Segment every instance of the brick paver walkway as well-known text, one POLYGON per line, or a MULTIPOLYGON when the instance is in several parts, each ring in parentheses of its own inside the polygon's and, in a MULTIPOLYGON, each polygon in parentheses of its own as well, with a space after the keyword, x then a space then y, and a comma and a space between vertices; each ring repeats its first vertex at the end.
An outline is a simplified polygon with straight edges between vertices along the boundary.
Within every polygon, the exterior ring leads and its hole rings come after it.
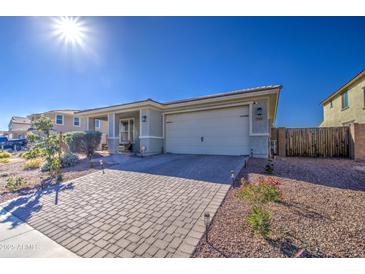
POLYGON ((82 257, 190 257, 204 231, 204 225, 203 214, 207 211, 214 215, 229 188, 227 184, 211 183, 197 180, 138 172, 117 170, 106 170, 106 174, 99 172, 93 173, 63 185, 58 193, 58 204, 56 205, 56 191, 52 189, 45 190, 43 194, 37 193, 30 197, 21 197, 4 207, 18 217, 26 221, 33 227, 63 246, 82 257))

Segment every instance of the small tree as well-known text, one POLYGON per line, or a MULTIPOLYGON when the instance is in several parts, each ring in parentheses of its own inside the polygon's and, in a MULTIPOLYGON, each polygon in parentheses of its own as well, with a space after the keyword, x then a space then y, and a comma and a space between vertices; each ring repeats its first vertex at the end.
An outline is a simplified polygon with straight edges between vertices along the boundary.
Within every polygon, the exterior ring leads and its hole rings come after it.
POLYGON ((33 122, 33 124, 34 128, 39 132, 43 133, 47 136, 49 136, 51 131, 53 127, 52 122, 49 118, 43 115, 42 115, 37 119, 33 122))
POLYGON ((64 140, 62 133, 58 134, 50 134, 53 127, 51 120, 47 117, 42 115, 41 117, 34 121, 33 125, 37 131, 42 133, 46 136, 41 137, 42 141, 39 144, 39 146, 43 147, 46 163, 49 167, 50 172, 52 176, 57 176, 58 179, 62 175, 60 174, 61 164, 62 144, 64 140))

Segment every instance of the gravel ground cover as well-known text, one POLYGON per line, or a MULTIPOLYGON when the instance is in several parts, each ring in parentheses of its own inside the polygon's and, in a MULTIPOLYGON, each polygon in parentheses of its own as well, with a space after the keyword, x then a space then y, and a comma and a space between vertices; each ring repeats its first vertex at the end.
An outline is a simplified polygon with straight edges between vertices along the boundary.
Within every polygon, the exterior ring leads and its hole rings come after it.
MULTIPOLYGON (((12 156, 9 163, 0 163, 0 203, 1 203, 19 196, 26 195, 40 187, 41 182, 43 181, 44 185, 56 183, 50 178, 47 172, 42 172, 38 169, 32 170, 24 170, 24 165, 26 160, 16 156, 12 156), (7 178, 12 175, 22 177, 27 180, 27 184, 23 187, 15 191, 10 191, 5 187, 7 178)), ((80 159, 79 163, 75 166, 67 168, 62 169, 63 181, 69 181, 96 171, 100 169, 100 166, 97 164, 90 168, 89 163, 85 156, 79 155, 80 159)), ((107 154, 103 155, 102 154, 97 157, 103 156, 107 156, 107 154)))
MULTIPOLYGON (((208 244, 202 238, 195 252, 194 257, 293 257, 298 251, 303 250, 301 257, 365 257, 365 163, 341 159, 284 158, 277 158, 274 162, 274 176, 281 180, 281 189, 283 193, 283 199, 281 203, 277 203, 270 206, 272 214, 271 231, 267 240, 252 233, 251 228, 245 223, 244 218, 250 207, 235 198, 238 188, 231 188, 213 220, 210 228, 208 244)), ((257 181, 260 176, 269 176, 262 173, 267 161, 260 159, 250 159, 247 168, 242 170, 240 176, 251 182, 257 181)))

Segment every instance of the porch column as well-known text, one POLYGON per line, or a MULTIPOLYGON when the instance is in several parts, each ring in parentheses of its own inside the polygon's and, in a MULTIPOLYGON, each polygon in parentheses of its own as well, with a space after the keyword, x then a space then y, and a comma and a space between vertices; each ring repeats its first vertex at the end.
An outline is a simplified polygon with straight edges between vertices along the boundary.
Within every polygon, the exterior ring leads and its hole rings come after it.
POLYGON ((108 151, 111 153, 115 153, 117 152, 118 142, 118 137, 116 133, 116 120, 115 113, 112 113, 108 114, 108 141, 107 139, 108 145, 108 151))
POLYGON ((87 130, 94 131, 95 129, 95 118, 93 118, 87 117, 87 130))

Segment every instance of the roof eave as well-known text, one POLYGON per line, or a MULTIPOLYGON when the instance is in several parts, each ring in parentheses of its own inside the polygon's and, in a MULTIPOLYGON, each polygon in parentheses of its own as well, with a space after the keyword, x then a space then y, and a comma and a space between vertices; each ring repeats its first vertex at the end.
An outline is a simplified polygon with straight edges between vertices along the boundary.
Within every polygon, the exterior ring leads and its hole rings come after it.
POLYGON ((182 106, 186 106, 193 105, 199 103, 204 103, 211 100, 222 101, 234 97, 248 97, 264 95, 277 93, 282 89, 282 85, 272 85, 274 86, 269 86, 254 88, 250 90, 241 90, 218 94, 205 96, 182 100, 164 103, 160 103, 151 99, 147 99, 147 100, 129 103, 99 108, 83 110, 76 113, 75 114, 82 116, 102 114, 108 112, 114 112, 136 108, 141 107, 155 107, 162 110, 182 106))
POLYGON ((330 95, 319 103, 323 106, 328 103, 350 86, 354 84, 356 82, 363 77, 365 77, 365 69, 361 71, 350 80, 343 85, 330 95))

